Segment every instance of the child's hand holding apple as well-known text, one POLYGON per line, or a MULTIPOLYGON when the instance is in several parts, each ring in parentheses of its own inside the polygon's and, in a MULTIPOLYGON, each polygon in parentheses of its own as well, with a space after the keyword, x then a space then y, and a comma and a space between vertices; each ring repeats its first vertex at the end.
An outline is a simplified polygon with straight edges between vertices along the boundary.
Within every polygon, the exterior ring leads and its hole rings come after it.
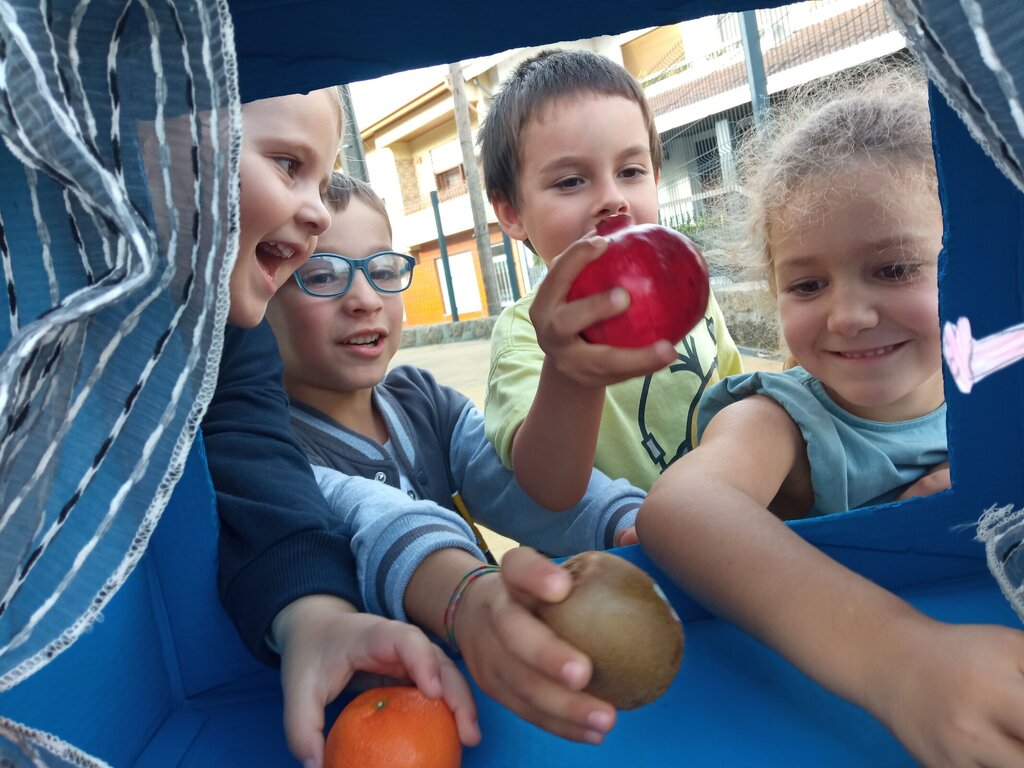
POLYGON ((608 240, 608 247, 602 255, 582 269, 570 288, 567 297, 569 302, 619 287, 624 288, 630 295, 629 307, 623 312, 593 324, 583 331, 583 337, 592 343, 631 348, 644 347, 664 339, 675 345, 691 330, 705 313, 710 291, 707 265, 699 249, 689 238, 674 230, 654 224, 634 225, 627 214, 604 219, 597 227, 597 234, 608 240))
POLYGON ((538 289, 529 314, 547 363, 568 379, 587 387, 601 387, 657 371, 675 359, 674 346, 705 314, 710 291, 706 263, 696 246, 687 237, 660 225, 634 225, 628 214, 608 218, 597 226, 596 237, 583 237, 552 261, 547 277, 538 289))

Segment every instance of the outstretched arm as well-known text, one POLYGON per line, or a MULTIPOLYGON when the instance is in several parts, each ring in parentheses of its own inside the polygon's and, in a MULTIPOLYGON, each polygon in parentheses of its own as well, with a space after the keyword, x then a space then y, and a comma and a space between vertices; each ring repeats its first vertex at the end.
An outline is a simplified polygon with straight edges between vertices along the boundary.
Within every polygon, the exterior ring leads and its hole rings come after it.
MULTIPOLYGON (((566 738, 598 743, 615 720, 613 707, 579 691, 589 681, 590 663, 585 656, 556 637, 532 614, 532 607, 540 600, 556 601, 565 597, 570 585, 563 570, 532 550, 520 549, 505 558, 509 565, 499 574, 488 574, 471 583, 460 601, 455 624, 458 644, 475 679, 484 691, 529 721, 566 738)), ((401 491, 364 478, 346 476, 326 467, 313 468, 325 497, 336 511, 337 525, 352 536, 364 602, 369 610, 413 621, 442 639, 447 635, 443 617, 449 600, 464 574, 484 562, 468 527, 458 514, 427 500, 411 500, 401 491)), ((608 502, 576 524, 572 517, 540 510, 517 489, 509 471, 501 466, 477 424, 478 444, 507 479, 505 486, 491 490, 499 497, 519 500, 504 506, 507 515, 529 517, 544 513, 546 520, 533 521, 535 529, 564 531, 568 540, 602 541, 615 530, 615 505, 608 502)), ((642 495, 621 481, 608 489, 630 522, 642 495)), ((305 711, 300 720, 307 723, 325 695, 304 695, 305 711)), ((333 679, 330 668, 300 660, 308 674, 333 679)))
MULTIPOLYGON (((484 692, 530 722, 564 738, 599 744, 616 720, 613 706, 580 691, 589 681, 592 668, 588 657, 562 640, 534 615, 533 608, 540 602, 556 602, 567 597, 572 585, 566 571, 529 548, 520 548, 505 554, 501 572, 482 576, 467 586, 454 615, 455 640, 475 681, 484 692)), ((481 562, 461 550, 441 550, 426 558, 413 577, 406 595, 406 609, 409 616, 441 638, 447 634, 444 618, 449 599, 462 577, 481 562)))
POLYGON ((634 524, 636 512, 645 494, 622 479, 612 480, 598 470, 591 468, 585 494, 578 504, 562 512, 553 512, 534 501, 515 480, 514 474, 502 464, 494 447, 485 437, 482 414, 468 402, 460 415, 450 439, 450 467, 455 484, 475 519, 493 531, 554 556, 571 555, 581 551, 606 549, 614 545, 616 534, 634 524))
POLYGON ((777 407, 774 411, 756 397, 722 411, 710 424, 699 448, 676 463, 656 483, 638 514, 637 529, 642 546, 661 567, 705 605, 771 646, 828 689, 861 706, 883 721, 923 765, 1019 765, 1024 756, 1024 634, 1003 628, 942 625, 923 615, 898 597, 845 568, 799 537, 767 509, 776 485, 796 456, 795 427, 777 407))

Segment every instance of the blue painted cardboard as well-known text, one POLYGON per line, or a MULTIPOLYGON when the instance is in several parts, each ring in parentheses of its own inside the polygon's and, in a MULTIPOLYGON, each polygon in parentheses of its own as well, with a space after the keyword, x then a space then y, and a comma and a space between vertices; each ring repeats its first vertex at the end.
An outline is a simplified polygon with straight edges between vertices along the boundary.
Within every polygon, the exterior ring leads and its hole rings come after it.
MULTIPOLYGON (((291 765, 283 736, 277 670, 261 667, 248 656, 216 599, 216 518, 201 449, 196 447, 144 560, 108 607, 103 620, 68 651, 24 683, 0 695, 0 713, 51 732, 118 766, 291 765)), ((687 649, 681 673, 665 697, 642 709, 624 714, 605 745, 597 748, 568 743, 534 728, 478 694, 485 743, 465 753, 465 766, 670 765, 911 765, 904 749, 870 716, 824 691, 764 646, 706 611, 661 579, 687 626, 687 649)), ((234 0, 233 7, 243 97, 252 98, 296 91, 519 46, 607 33, 748 7, 744 0, 638 1, 625 12, 621 3, 527 0, 513 4, 380 2, 371 4, 234 0)), ((950 621, 1020 624, 987 572, 972 525, 989 505, 1024 504, 1022 405, 1024 365, 988 378, 966 397, 947 384, 953 490, 932 497, 795 524, 794 528, 832 556, 899 593, 930 615, 950 621)), ((969 316, 978 337, 1023 321, 1024 197, 997 170, 942 98, 933 92, 933 120, 946 231, 941 270, 941 319, 969 316)), ((621 554, 658 575, 640 551, 632 547, 621 554)))

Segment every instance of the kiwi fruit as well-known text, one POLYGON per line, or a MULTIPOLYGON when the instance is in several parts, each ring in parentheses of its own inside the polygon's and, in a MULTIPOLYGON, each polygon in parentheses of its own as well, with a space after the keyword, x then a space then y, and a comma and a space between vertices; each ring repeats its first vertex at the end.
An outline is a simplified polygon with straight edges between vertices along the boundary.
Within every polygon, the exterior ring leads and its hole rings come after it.
POLYGON ((593 664, 592 678, 585 691, 610 703, 618 709, 633 709, 649 703, 665 692, 677 673, 682 660, 684 640, 682 624, 659 587, 647 573, 621 557, 605 552, 585 552, 569 558, 562 564, 572 577, 573 587, 562 602, 545 604, 538 610, 539 616, 555 633, 588 656, 593 664))

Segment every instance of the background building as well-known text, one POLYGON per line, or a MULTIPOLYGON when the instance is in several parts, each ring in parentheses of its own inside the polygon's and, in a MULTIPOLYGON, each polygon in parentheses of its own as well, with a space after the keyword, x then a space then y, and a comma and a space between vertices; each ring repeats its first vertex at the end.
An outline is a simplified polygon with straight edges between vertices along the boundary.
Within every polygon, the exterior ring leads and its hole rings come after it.
MULTIPOLYGON (((831 73, 904 52, 904 40, 886 16, 881 0, 812 0, 772 9, 712 16, 665 26, 551 45, 594 50, 623 64, 645 87, 666 152, 659 190, 662 223, 684 230, 709 250, 709 214, 716 198, 736 189, 734 150, 744 131, 756 123, 754 99, 766 105, 792 88, 831 73), (744 20, 758 33, 744 42, 744 20)), ((350 85, 370 182, 385 199, 395 229, 395 246, 416 255, 418 265, 412 288, 404 295, 408 326, 451 322, 454 307, 460 321, 487 316, 487 305, 468 192, 466 168, 455 118, 455 102, 446 66, 437 66, 350 85)), ((530 289, 544 276, 543 263, 521 243, 506 239, 487 204, 486 215, 498 291, 503 307, 530 289)), ((519 63, 540 48, 521 48, 462 63, 473 138, 502 79, 519 63)), ((740 302, 732 311, 742 313, 748 303, 740 302)), ((730 326, 742 324, 742 318, 729 318, 730 326)), ((729 299, 721 302, 729 314, 729 299)))

